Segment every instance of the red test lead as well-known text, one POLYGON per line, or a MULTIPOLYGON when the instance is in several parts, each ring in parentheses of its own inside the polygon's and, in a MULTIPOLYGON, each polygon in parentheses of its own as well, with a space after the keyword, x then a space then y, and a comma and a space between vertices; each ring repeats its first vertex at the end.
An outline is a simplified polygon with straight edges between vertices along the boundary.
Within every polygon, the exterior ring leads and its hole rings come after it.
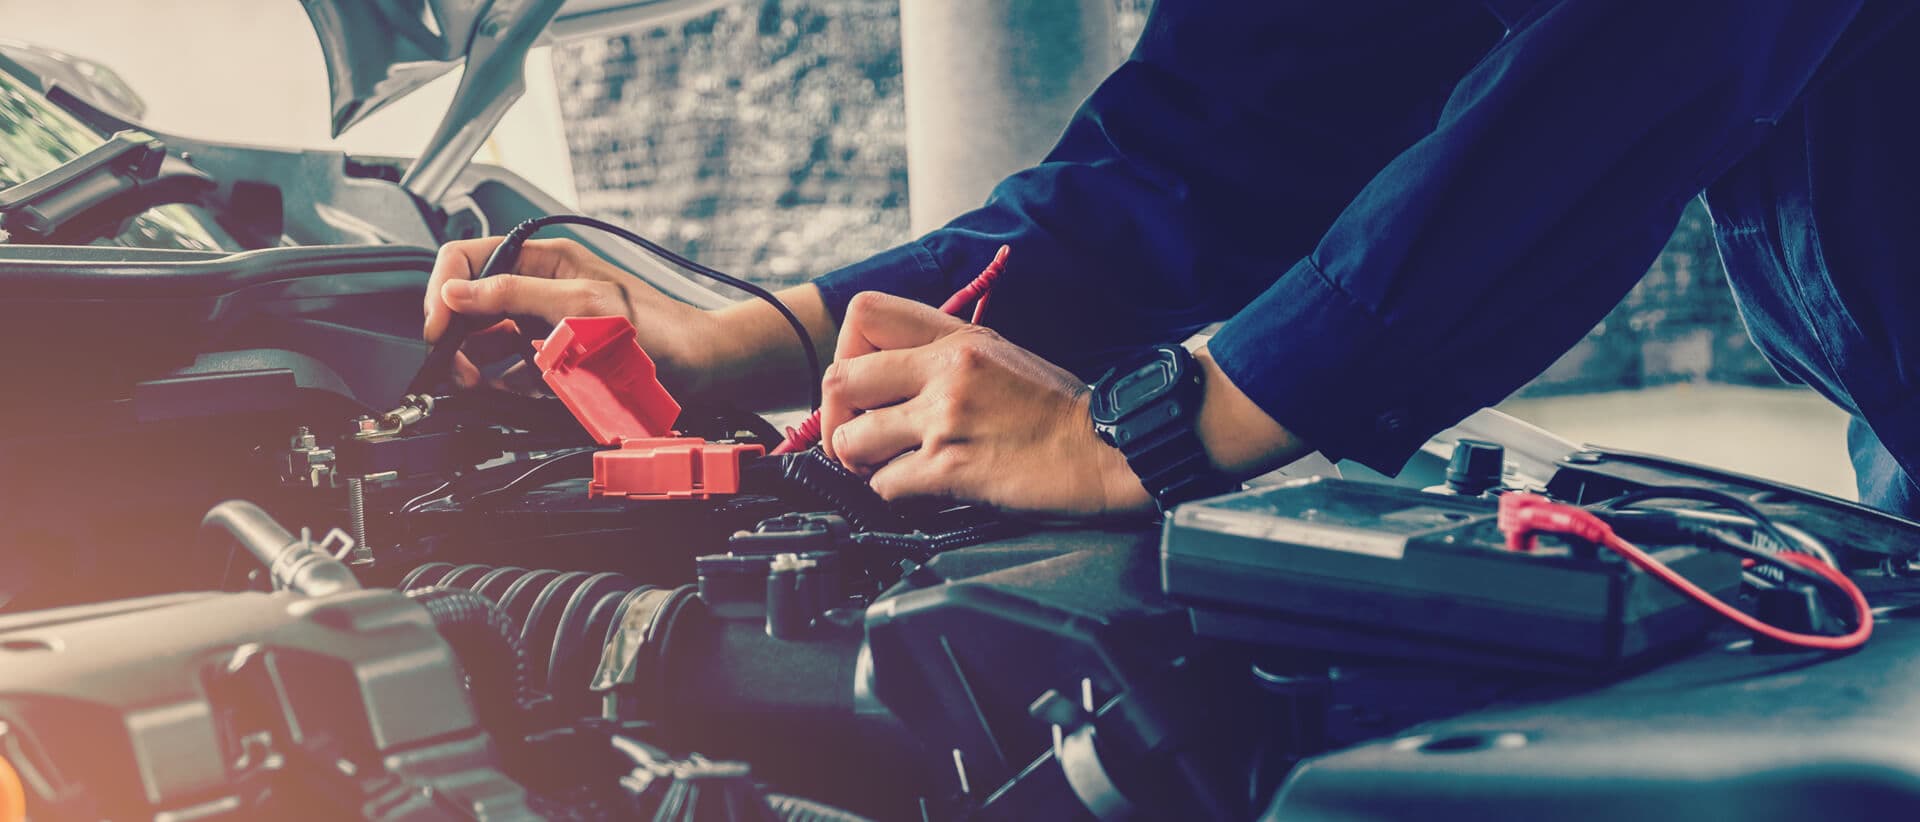
MULTIPOLYGON (((969 303, 974 306, 970 322, 977 325, 981 323, 994 283, 1003 272, 1011 247, 1002 244, 986 268, 965 286, 941 304, 940 311, 958 318, 969 303)), ((797 426, 789 427, 784 440, 769 453, 775 455, 793 453, 807 449, 818 443, 821 435, 820 411, 816 408, 809 417, 797 426)))
POLYGON ((1604 547, 1671 587, 1727 619, 1756 634, 1790 646, 1820 650, 1847 650, 1863 645, 1872 633, 1873 617, 1870 606, 1859 588, 1842 572, 1813 557, 1785 551, 1776 555, 1778 560, 1811 570, 1846 596, 1854 610, 1854 627, 1848 634, 1836 636, 1795 632, 1767 624, 1715 597, 1641 549, 1615 534, 1610 525, 1589 510, 1554 502, 1536 494, 1515 492, 1500 496, 1497 525, 1506 536, 1509 550, 1532 552, 1537 534, 1569 536, 1604 547))

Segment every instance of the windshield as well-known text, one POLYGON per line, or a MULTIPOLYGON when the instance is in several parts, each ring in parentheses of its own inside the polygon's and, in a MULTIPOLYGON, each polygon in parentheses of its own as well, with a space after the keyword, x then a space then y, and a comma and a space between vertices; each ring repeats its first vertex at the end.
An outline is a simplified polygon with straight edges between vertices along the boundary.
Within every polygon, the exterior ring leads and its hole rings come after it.
MULTIPOLYGON (((54 105, 36 90, 11 74, 0 70, 0 188, 13 186, 48 172, 75 157, 103 144, 105 140, 69 113, 54 105)), ((220 246, 187 206, 169 205, 151 209, 131 220, 126 229, 116 236, 99 240, 99 244, 135 247, 204 250, 220 250, 220 246)))

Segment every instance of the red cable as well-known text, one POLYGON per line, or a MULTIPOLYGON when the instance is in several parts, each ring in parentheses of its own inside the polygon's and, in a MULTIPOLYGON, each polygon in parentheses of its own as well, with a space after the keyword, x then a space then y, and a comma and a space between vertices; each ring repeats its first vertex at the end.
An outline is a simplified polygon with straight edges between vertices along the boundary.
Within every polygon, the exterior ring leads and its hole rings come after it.
POLYGON ((821 418, 817 410, 798 425, 788 427, 785 432, 785 439, 770 453, 776 455, 795 452, 810 447, 819 440, 821 433, 821 418))
MULTIPOLYGON (((1006 260, 1010 252, 1010 246, 1002 245, 985 269, 965 286, 950 297, 939 307, 941 312, 958 317, 965 307, 977 300, 984 301, 989 297, 994 283, 1004 271, 1006 260)), ((976 311, 976 323, 978 315, 976 311)))
MULTIPOLYGON (((941 312, 958 317, 968 304, 974 305, 970 323, 981 324, 995 281, 1004 271, 1007 258, 1010 253, 1010 246, 1002 245, 986 268, 965 286, 940 305, 941 312)), ((770 452, 770 456, 797 452, 811 447, 818 442, 821 435, 820 413, 817 409, 799 425, 787 429, 785 439, 770 452)))
POLYGON ((1842 573, 1812 556, 1789 552, 1776 553, 1776 558, 1808 568, 1840 588, 1853 604, 1857 626, 1850 633, 1838 636, 1798 633, 1767 624, 1713 596, 1631 543, 1617 536, 1603 520, 1585 509, 1559 504, 1535 494, 1512 493, 1501 496, 1497 522, 1507 537, 1509 548, 1519 551, 1532 551, 1536 533, 1569 535, 1604 546, 1679 591, 1727 619, 1759 635, 1788 645, 1819 650, 1848 650, 1864 644, 1872 633, 1873 618, 1870 606, 1860 589, 1842 573))

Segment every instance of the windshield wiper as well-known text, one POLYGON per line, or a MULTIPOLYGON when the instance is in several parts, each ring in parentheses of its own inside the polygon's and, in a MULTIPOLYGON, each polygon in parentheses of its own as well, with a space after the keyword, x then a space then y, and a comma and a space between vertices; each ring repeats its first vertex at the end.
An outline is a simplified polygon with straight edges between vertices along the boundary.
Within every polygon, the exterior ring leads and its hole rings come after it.
POLYGON ((212 177, 167 154, 163 143, 146 132, 123 129, 101 145, 25 182, 0 190, 0 241, 20 243, 82 242, 114 233, 121 222, 158 205, 195 201, 215 187, 212 177))

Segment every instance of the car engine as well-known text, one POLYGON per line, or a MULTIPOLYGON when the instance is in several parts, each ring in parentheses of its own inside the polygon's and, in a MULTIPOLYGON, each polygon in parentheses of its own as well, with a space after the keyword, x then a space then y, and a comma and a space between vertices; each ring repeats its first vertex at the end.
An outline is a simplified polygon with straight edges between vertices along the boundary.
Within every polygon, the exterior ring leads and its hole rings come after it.
MULTIPOLYGON (((1572 550, 1521 557, 1498 547, 1492 505, 1482 495, 1420 491, 1420 461, 1397 482, 1297 478, 1181 510, 1166 523, 1060 527, 970 507, 890 505, 819 450, 764 456, 778 434, 762 418, 736 409, 684 407, 672 431, 723 456, 719 464, 667 448, 648 453, 651 490, 612 486, 603 463, 621 439, 577 392, 546 399, 484 391, 408 396, 382 410, 367 399, 400 394, 425 354, 411 335, 427 254, 393 249, 274 249, 189 259, 66 248, 8 264, 10 341, 9 384, 39 386, 9 402, 1 446, 5 606, 0 629, 0 787, 29 818, 1099 818, 1249 818, 1391 800, 1333 779, 1374 744, 1458 761, 1516 743, 1550 763, 1552 733, 1408 730, 1493 705, 1551 706, 1573 694, 1723 656, 1710 615, 1616 562, 1572 550), (1316 566, 1272 562, 1320 546, 1315 528, 1356 537, 1316 566), (88 328, 152 341, 130 352, 88 328)), ((1845 547, 1840 564, 1896 582, 1916 541, 1915 525, 1810 493, 1650 457, 1586 449, 1544 460, 1498 457, 1480 486, 1527 486, 1581 504, 1679 484, 1737 495, 1798 534, 1845 547)), ((1664 562, 1728 599, 1743 590, 1739 562, 1668 537, 1664 562)), ((582 357, 645 355, 625 336, 568 324, 582 357)), ((1805 630, 1846 623, 1844 611, 1801 601, 1805 630)), ((1455 448, 1485 473, 1484 442, 1455 448)))
MULTIPOLYGON (((477 165, 438 175, 433 198, 403 187, 397 163, 153 135, 54 89, 47 95, 101 136, 29 181, 0 190, 0 371, 0 807, 0 822, 24 819, 922 819, 1880 818, 1920 800, 1914 688, 1920 525, 1811 491, 1648 455, 1575 445, 1491 411, 1438 436, 1396 477, 1297 468, 1152 520, 1061 524, 961 504, 891 504, 819 449, 775 454, 781 432, 755 411, 666 398, 624 318, 579 318, 524 332, 553 397, 421 386, 420 302, 438 242, 493 233, 561 208, 507 173, 477 165), (205 217, 206 240, 167 248, 110 244, 164 204, 171 232, 205 217)), ((675 297, 710 307, 720 299, 669 265, 575 233, 591 249, 675 297)))

